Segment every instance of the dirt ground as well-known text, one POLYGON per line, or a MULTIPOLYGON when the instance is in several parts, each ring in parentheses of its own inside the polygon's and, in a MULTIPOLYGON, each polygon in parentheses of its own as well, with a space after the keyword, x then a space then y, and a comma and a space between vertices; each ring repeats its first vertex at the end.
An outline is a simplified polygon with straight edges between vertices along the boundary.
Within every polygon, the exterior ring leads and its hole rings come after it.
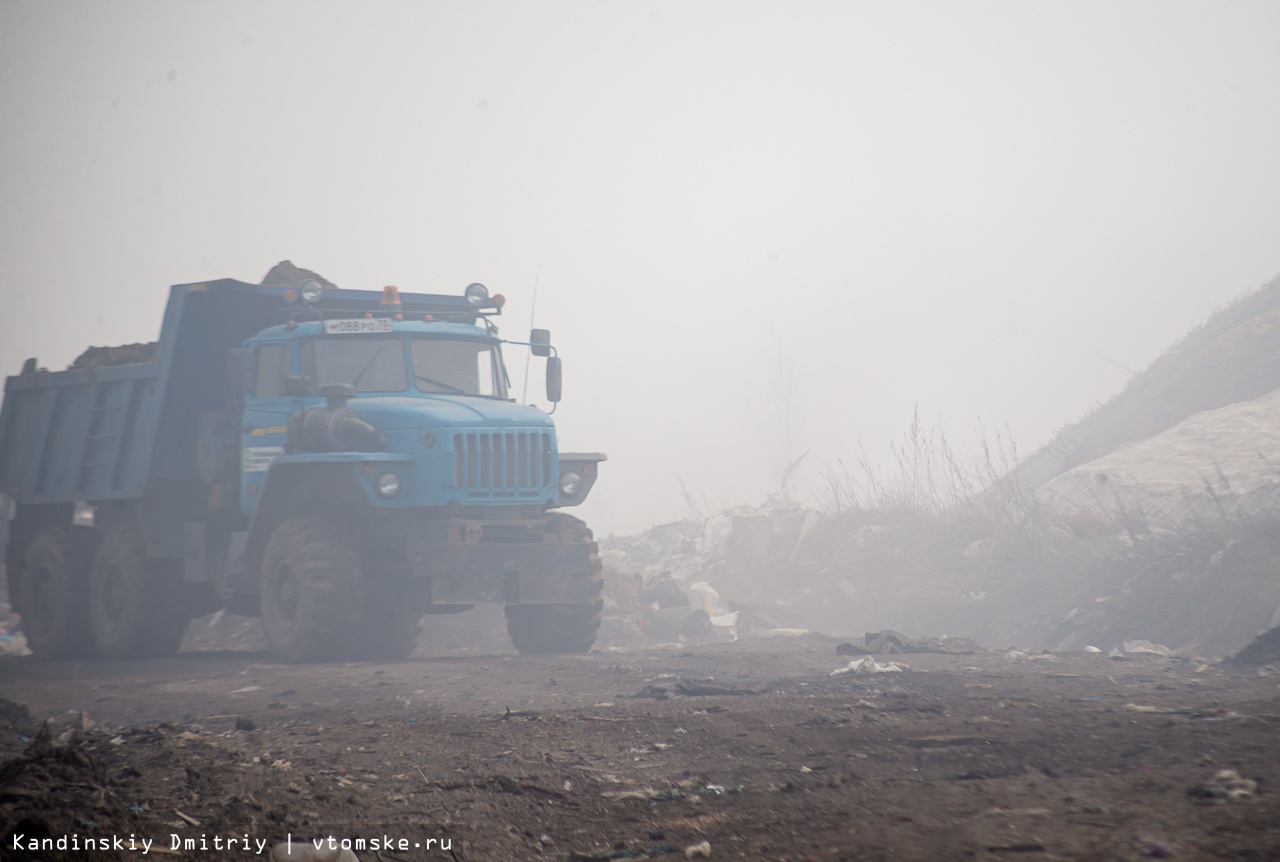
POLYGON ((910 667, 899 672, 830 675, 849 662, 832 638, 811 635, 682 648, 528 658, 503 651, 426 653, 400 663, 283 666, 255 652, 186 653, 172 659, 119 663, 0 658, 0 859, 142 859, 141 841, 153 840, 148 857, 199 860, 264 859, 275 842, 327 838, 362 840, 361 860, 471 860, 684 858, 705 840, 712 858, 756 860, 1136 859, 1280 859, 1280 670, 1276 665, 1233 666, 1143 654, 1117 659, 1094 653, 1033 656, 1002 651, 878 656, 910 667), (56 850, 58 838, 137 841, 137 851, 56 850), (1229 769, 1250 782, 1213 777, 1229 769))

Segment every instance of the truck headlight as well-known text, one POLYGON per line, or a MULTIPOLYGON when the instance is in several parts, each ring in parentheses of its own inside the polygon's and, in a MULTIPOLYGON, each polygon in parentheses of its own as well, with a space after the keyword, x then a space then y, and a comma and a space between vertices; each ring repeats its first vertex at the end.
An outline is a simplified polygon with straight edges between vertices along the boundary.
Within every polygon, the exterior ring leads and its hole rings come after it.
POLYGON ((395 473, 387 472, 380 475, 377 479, 375 485, 377 492, 382 496, 388 498, 394 497, 398 492, 400 488, 400 479, 395 473))
POLYGON ((583 487, 583 478, 581 474, 574 470, 566 470, 560 474, 559 481, 559 490, 562 495, 568 497, 573 497, 578 495, 581 491, 583 487))
POLYGON ((313 279, 309 279, 302 284, 299 289, 300 296, 305 302, 313 304, 319 300, 323 293, 323 285, 318 281, 313 279))
POLYGON ((474 307, 480 307, 487 303, 489 299, 489 291, 485 285, 478 283, 472 283, 465 288, 464 297, 469 304, 474 307))

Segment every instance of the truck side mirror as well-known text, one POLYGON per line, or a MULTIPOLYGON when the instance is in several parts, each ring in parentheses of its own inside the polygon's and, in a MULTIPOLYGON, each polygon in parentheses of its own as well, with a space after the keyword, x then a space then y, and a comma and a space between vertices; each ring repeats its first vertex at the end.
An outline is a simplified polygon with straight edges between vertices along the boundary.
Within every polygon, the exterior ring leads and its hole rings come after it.
POLYGON ((549 330, 543 329, 532 329, 530 337, 530 343, 532 354, 541 357, 547 357, 551 356, 551 342, 549 330))
POLYGON ((284 378, 284 394, 288 396, 297 397, 307 397, 310 393, 310 381, 305 375, 286 375, 284 378))
POLYGON ((547 399, 553 403, 557 403, 561 400, 562 392, 562 376, 561 359, 557 356, 549 356, 547 362, 546 376, 547 399))

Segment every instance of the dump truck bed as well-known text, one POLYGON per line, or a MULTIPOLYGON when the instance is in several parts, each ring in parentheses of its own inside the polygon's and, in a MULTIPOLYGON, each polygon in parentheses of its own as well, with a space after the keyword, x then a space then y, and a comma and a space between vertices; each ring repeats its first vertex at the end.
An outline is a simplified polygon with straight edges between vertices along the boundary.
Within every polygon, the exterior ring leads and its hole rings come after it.
MULTIPOLYGON (((157 479, 198 480, 196 432, 202 414, 226 410, 232 383, 228 378, 228 353, 260 331, 298 316, 350 317, 376 306, 381 295, 378 291, 328 290, 315 309, 285 305, 285 285, 260 285, 225 279, 172 286, 154 356, 148 361, 53 372, 34 370, 6 379, 4 403, 0 410, 0 491, 24 505, 119 499, 141 496, 157 479)), ((474 322, 476 313, 461 296, 401 293, 403 312, 474 322)))
POLYGON ((145 491, 150 463, 148 448, 155 435, 146 431, 157 411, 160 369, 156 362, 51 373, 39 371, 6 380, 4 405, 0 413, 0 490, 23 504, 100 500, 136 496, 145 491))

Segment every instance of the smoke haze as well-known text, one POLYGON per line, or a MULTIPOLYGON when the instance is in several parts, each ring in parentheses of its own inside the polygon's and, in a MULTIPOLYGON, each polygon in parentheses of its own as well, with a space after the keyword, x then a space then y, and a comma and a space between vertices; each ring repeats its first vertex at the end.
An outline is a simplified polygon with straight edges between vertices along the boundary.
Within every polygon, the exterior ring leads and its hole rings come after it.
MULTIPOLYGON (((877 459, 919 409, 960 436, 1007 424, 1025 452, 1106 397, 1217 306, 1265 282, 1280 268, 1280 52, 1280 6, 1273 3, 507 3, 9 2, 0 6, 0 373, 15 374, 26 356, 61 369, 85 347, 155 339, 169 284, 222 277, 256 281, 281 258, 316 270, 343 287, 455 293, 474 280, 508 296, 502 334, 524 340, 537 284, 536 324, 550 328, 566 365, 565 401, 556 414, 563 450, 605 450, 611 457, 583 514, 599 533, 628 533, 684 513, 681 484, 713 507, 760 500, 777 486, 779 465, 806 452, 796 490, 812 497, 823 466, 857 459, 859 439, 877 459)), ((517 394, 523 387, 525 356, 514 348, 507 357, 517 394)), ((528 395, 542 400, 542 360, 533 360, 528 395)))

